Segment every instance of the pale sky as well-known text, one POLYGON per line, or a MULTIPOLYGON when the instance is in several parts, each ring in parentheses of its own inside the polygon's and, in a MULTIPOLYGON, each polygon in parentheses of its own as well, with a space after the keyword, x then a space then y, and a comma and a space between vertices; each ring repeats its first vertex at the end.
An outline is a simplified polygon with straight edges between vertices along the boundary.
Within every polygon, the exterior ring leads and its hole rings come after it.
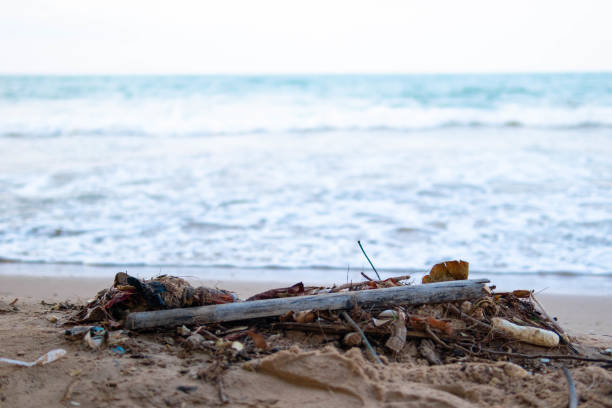
POLYGON ((259 73, 442 72, 612 71, 612 0, 553 1, 547 0, 450 0, 390 1, 326 0, 290 1, 246 0, 189 1, 119 0, 90 1, 84 0, 1 0, 0 5, 0 73, 259 73))

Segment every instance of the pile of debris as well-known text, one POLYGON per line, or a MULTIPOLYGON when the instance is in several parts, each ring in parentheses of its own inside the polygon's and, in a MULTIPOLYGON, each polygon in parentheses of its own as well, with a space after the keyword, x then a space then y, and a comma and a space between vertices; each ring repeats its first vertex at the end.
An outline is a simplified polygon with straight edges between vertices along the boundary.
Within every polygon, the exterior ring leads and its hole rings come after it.
POLYGON ((547 315, 531 291, 495 292, 488 280, 468 280, 468 263, 463 261, 448 261, 434 266, 420 285, 410 283, 408 275, 376 280, 364 275, 365 281, 329 287, 306 287, 301 282, 289 287, 268 290, 242 301, 233 293, 225 290, 192 286, 183 279, 165 275, 149 280, 140 280, 125 273, 118 273, 111 287, 99 292, 92 301, 72 316, 68 324, 79 325, 65 331, 68 338, 84 340, 91 348, 98 349, 108 344, 117 353, 141 353, 132 340, 142 331, 162 333, 174 346, 183 345, 186 353, 201 350, 223 358, 226 363, 248 360, 298 345, 303 348, 313 348, 332 343, 340 348, 363 347, 374 362, 402 361, 402 357, 410 348, 433 365, 460 361, 507 360, 534 370, 544 362, 552 366, 559 361, 579 364, 583 361, 602 362, 611 367, 608 359, 585 356, 576 348, 561 327, 547 315), (286 333, 306 333, 310 335, 287 337, 286 333))

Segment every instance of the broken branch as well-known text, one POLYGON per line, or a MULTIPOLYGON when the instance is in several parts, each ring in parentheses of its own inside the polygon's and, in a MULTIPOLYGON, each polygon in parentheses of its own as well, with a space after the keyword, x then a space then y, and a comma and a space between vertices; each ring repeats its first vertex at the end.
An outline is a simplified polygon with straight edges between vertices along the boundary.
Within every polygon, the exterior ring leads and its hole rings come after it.
POLYGON ((406 286, 358 291, 294 297, 261 300, 248 302, 230 303, 187 308, 181 308, 153 311, 132 313, 127 316, 125 323, 126 329, 145 329, 157 327, 215 323, 259 318, 280 316, 290 311, 319 310, 349 310, 356 306, 364 306, 372 307, 405 304, 429 304, 478 298, 482 297, 484 284, 490 281, 485 279, 475 280, 451 281, 425 285, 406 286))

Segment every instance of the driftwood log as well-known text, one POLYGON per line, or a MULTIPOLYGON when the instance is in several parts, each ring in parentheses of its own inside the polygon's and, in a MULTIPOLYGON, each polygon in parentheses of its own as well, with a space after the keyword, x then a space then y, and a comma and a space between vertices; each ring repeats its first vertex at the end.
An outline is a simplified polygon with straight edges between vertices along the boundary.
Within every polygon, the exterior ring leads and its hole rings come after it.
POLYGON ((430 304, 479 298, 484 295, 483 286, 490 281, 486 279, 461 280, 410 286, 400 286, 388 288, 345 292, 271 299, 186 308, 179 308, 155 311, 130 313, 127 317, 125 323, 125 328, 134 330, 195 324, 205 324, 279 316, 291 311, 295 312, 313 309, 318 310, 349 310, 356 306, 369 307, 389 306, 401 304, 430 304))

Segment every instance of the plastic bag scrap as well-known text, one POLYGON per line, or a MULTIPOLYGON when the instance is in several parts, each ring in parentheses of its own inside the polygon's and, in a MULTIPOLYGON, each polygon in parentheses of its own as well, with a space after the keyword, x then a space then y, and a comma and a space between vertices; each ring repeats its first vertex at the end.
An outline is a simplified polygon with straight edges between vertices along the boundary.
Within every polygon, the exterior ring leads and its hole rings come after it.
POLYGON ((62 349, 53 349, 37 359, 33 362, 27 362, 23 361, 4 358, 0 358, 0 362, 3 362, 8 364, 26 367, 31 367, 41 365, 45 365, 50 363, 66 355, 66 350, 62 349))
POLYGON ((202 287, 195 288, 182 278, 164 275, 148 280, 141 280, 122 272, 116 274, 113 285, 108 289, 101 290, 90 303, 73 317, 73 322, 95 322, 108 320, 111 326, 119 326, 118 321, 122 320, 131 312, 189 307, 237 302, 239 300, 234 293, 225 290, 202 287))

